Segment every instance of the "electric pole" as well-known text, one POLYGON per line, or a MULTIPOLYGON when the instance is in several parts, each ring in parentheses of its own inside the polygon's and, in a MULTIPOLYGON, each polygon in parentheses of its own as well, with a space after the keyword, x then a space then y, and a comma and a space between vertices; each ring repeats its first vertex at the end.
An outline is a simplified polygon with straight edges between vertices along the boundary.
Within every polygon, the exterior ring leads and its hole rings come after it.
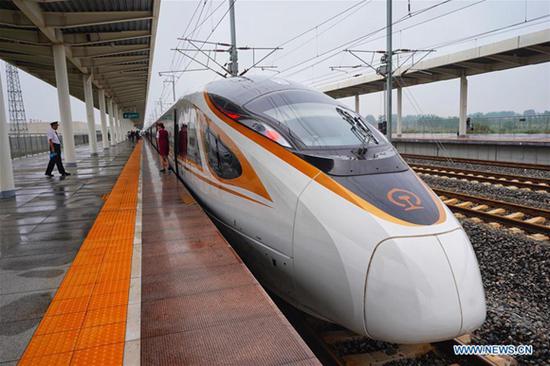
POLYGON ((163 83, 171 83, 172 85, 172 94, 174 104, 176 101, 176 93, 175 89, 176 79, 174 72, 159 72, 159 76, 165 76, 169 78, 168 80, 164 80, 163 83))
POLYGON ((8 102, 9 117, 11 123, 10 130, 15 132, 18 136, 22 132, 28 132, 25 110, 19 76, 17 67, 10 64, 6 63, 6 67, 8 102))
POLYGON ((387 47, 385 57, 386 55, 386 106, 387 138, 391 143, 392 135, 392 83, 392 58, 393 54, 392 47, 392 0, 387 0, 387 47))
POLYGON ((20 135, 28 133, 27 121, 18 71, 17 67, 7 63, 5 68, 7 84, 8 104, 10 127, 10 131, 15 133, 17 137, 15 139, 18 150, 23 150, 26 156, 27 153, 27 141, 26 136, 22 136, 20 135))
POLYGON ((230 58, 230 62, 229 69, 232 76, 238 76, 238 57, 236 41, 235 15, 234 8, 235 0, 229 0, 230 22, 231 44, 230 58))

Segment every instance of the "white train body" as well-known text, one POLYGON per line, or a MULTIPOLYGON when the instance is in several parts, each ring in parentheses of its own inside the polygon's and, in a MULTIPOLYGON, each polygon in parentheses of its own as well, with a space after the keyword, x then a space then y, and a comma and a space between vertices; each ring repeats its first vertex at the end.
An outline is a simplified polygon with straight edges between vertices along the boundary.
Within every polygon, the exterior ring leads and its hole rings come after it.
MULTIPOLYGON (((249 100, 273 103, 281 96, 292 101, 293 96, 305 102, 300 108, 306 109, 327 96, 284 81, 236 78, 210 83, 204 92, 194 93, 179 100, 161 119, 169 131, 172 147, 169 160, 182 179, 213 218, 262 284, 295 306, 309 313, 375 339, 399 343, 416 343, 450 339, 478 328, 486 318, 485 298, 477 260, 467 236, 453 215, 432 191, 420 181, 392 147, 377 131, 371 131, 375 144, 370 141, 366 150, 345 154, 349 149, 318 147, 297 148, 291 139, 298 138, 279 129, 273 134, 266 118, 269 114, 256 106, 251 113, 249 100), (259 118, 260 126, 253 124, 259 118)), ((332 101, 350 127, 357 122, 357 115, 332 101)))

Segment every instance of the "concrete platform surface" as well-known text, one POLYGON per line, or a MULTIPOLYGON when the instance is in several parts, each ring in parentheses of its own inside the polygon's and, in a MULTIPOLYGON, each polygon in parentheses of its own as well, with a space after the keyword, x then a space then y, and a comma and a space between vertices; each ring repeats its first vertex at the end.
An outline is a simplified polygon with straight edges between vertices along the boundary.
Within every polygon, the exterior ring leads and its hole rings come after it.
POLYGON ((146 142, 143 159, 142 217, 143 227, 142 235, 141 306, 141 364, 149 365, 318 365, 319 362, 219 232, 215 226, 179 180, 172 174, 160 174, 156 151, 146 142))
POLYGON ((14 364, 21 356, 47 309, 60 283, 73 260, 104 202, 104 198, 110 191, 133 148, 129 143, 122 143, 91 158, 87 147, 77 147, 77 168, 66 168, 72 175, 66 178, 61 178, 55 169, 55 178, 48 178, 44 175, 49 155, 44 154, 13 160, 16 186, 16 197, 8 199, 0 199, 0 365, 14 364))
POLYGON ((550 134, 469 134, 465 136, 458 136, 455 134, 441 133, 443 134, 419 133, 405 133, 400 136, 394 135, 392 136, 395 141, 408 141, 413 142, 434 141, 450 143, 467 144, 484 144, 488 143, 498 145, 537 145, 550 146, 550 134))
POLYGON ((46 178, 44 172, 47 156, 16 161, 17 197, 0 201, 1 216, 0 277, 0 365, 174 365, 298 365, 319 365, 318 360, 276 306, 184 186, 174 175, 160 174, 156 153, 150 145, 123 143, 104 154, 88 158, 87 149, 79 149, 80 158, 70 177, 46 178))

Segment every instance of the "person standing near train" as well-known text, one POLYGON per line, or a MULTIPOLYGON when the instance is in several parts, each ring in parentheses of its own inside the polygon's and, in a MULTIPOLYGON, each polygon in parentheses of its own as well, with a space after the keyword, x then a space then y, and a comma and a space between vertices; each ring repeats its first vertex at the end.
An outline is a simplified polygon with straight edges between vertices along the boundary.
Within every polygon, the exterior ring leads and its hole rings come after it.
POLYGON ((45 174, 48 177, 53 177, 52 173, 54 166, 57 166, 57 169, 63 178, 72 174, 66 172, 61 159, 61 143, 57 131, 59 124, 56 120, 55 122, 50 123, 50 128, 48 129, 47 136, 50 154, 50 158, 45 174))
POLYGON ((157 125, 157 134, 156 136, 157 140, 157 144, 161 162, 161 167, 160 172, 166 172, 168 168, 169 141, 168 134, 163 123, 159 122, 157 125))

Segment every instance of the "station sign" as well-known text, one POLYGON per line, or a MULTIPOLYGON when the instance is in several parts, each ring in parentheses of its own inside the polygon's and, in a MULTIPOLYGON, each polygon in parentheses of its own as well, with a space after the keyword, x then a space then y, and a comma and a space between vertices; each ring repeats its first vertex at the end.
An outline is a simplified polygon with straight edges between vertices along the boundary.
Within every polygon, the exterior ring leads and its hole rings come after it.
POLYGON ((123 118, 126 119, 139 119, 139 113, 137 112, 124 112, 123 114, 123 118))

